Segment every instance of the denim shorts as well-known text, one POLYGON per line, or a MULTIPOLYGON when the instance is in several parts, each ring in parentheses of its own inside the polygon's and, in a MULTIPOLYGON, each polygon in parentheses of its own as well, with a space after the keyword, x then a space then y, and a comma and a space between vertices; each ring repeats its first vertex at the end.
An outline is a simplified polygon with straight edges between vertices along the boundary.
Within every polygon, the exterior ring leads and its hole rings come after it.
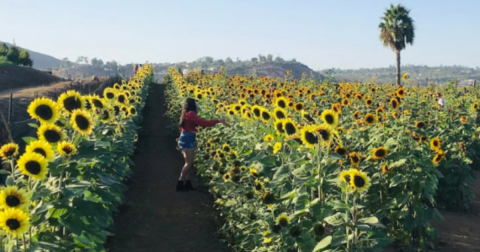
POLYGON ((184 149, 192 149, 196 147, 196 133, 190 132, 182 132, 179 138, 178 143, 179 148, 183 150, 184 149))

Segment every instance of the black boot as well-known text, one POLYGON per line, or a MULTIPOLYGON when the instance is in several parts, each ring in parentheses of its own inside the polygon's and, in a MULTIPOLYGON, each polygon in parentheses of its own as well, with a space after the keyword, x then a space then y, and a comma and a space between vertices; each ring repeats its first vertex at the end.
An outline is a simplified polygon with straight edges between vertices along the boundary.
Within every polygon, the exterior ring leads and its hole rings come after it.
POLYGON ((177 193, 178 192, 181 191, 185 191, 184 181, 178 181, 176 188, 177 193))
POLYGON ((190 180, 186 180, 185 186, 185 190, 188 191, 193 191, 197 190, 192 186, 192 184, 190 180))

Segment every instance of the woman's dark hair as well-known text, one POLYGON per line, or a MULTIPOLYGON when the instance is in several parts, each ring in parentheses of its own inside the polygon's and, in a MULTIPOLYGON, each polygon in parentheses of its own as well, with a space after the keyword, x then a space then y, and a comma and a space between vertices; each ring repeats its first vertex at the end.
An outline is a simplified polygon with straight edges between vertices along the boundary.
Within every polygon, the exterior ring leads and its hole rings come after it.
POLYGON ((182 127, 183 127, 183 123, 186 113, 190 111, 194 111, 195 113, 197 112, 197 108, 195 99, 191 98, 187 98, 183 107, 180 118, 179 122, 179 126, 182 127))

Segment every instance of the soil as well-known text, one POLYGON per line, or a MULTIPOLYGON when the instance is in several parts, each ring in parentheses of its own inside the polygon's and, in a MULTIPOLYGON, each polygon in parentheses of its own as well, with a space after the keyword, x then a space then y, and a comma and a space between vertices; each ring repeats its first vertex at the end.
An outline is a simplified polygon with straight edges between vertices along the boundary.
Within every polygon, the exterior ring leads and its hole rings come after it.
POLYGON ((115 216, 115 236, 111 237, 107 243, 108 251, 121 252, 141 251, 148 252, 218 252, 229 251, 226 245, 222 243, 216 236, 215 211, 212 207, 213 199, 205 192, 196 191, 182 192, 175 192, 175 188, 181 168, 184 162, 180 152, 176 148, 176 137, 166 128, 167 120, 164 116, 166 108, 164 102, 164 95, 165 85, 153 84, 143 112, 143 128, 139 137, 138 146, 138 152, 133 159, 135 164, 132 168, 134 173, 128 182, 128 191, 126 195, 126 203, 121 208, 119 214, 115 216))

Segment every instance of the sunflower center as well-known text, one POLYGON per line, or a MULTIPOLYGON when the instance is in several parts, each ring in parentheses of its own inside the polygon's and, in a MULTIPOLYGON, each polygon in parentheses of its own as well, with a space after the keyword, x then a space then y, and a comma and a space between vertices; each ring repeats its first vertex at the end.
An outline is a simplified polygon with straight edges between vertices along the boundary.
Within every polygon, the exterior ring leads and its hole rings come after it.
POLYGON ((71 96, 64 99, 63 104, 66 110, 70 112, 71 112, 76 109, 80 109, 81 107, 81 102, 78 98, 74 96, 71 96))
POLYGON ((278 111, 275 113, 277 118, 280 119, 284 119, 285 117, 286 116, 282 113, 284 112, 278 111))
POLYGON ((114 109, 115 115, 118 115, 120 111, 120 107, 118 106, 114 106, 114 109))
POLYGON ((318 143, 318 139, 316 135, 312 133, 307 131, 306 133, 305 131, 305 137, 306 141, 310 144, 314 144, 318 143))
POLYGON ((328 114, 325 116, 326 123, 327 122, 329 124, 333 124, 334 122, 334 117, 332 115, 328 114))
POLYGON ((263 113, 262 111, 262 118, 266 120, 269 120, 271 118, 269 113, 264 111, 263 113))
POLYGON ((41 169, 41 164, 36 161, 30 160, 32 161, 28 161, 25 165, 26 170, 30 173, 34 175, 36 175, 40 173, 41 169))
POLYGON ((6 201, 7 205, 11 207, 15 207, 19 205, 21 204, 19 203, 21 203, 19 198, 18 197, 13 195, 10 195, 6 197, 6 201))
POLYGON ((16 219, 9 219, 6 221, 6 225, 12 230, 15 230, 19 228, 20 226, 20 222, 16 219))
POLYGON ((341 148, 337 149, 337 154, 342 155, 342 157, 345 153, 346 152, 344 148, 341 148))
POLYGON ((118 100, 120 103, 124 103, 126 99, 124 95, 120 95, 119 97, 118 95, 118 100))
POLYGON ((383 149, 378 149, 377 151, 376 149, 375 155, 378 157, 383 157, 385 154, 385 150, 383 149))
POLYGON ((44 131, 44 136, 47 141, 51 143, 55 143, 61 140, 61 136, 59 132, 55 130, 51 129, 44 131))
POLYGON ((46 120, 50 120, 53 116, 53 111, 51 107, 47 105, 43 104, 38 106, 37 106, 35 110, 35 114, 41 118, 41 119, 46 120))
POLYGON ((63 145, 62 150, 68 155, 73 152, 73 149, 69 146, 64 146, 63 145))
POLYGON ((285 130, 288 135, 291 135, 296 133, 296 129, 292 123, 287 123, 285 126, 285 130))
POLYGON ((355 186, 359 188, 362 188, 366 183, 363 177, 359 176, 354 176, 354 177, 353 181, 355 186))
POLYGON ((297 110, 302 110, 303 108, 304 107, 300 104, 296 104, 295 107, 297 110))
POLYGON ((434 141, 433 144, 436 148, 439 144, 439 142, 438 141, 434 141))
POLYGON ((16 149, 14 148, 10 148, 6 150, 5 155, 6 156, 8 157, 13 156, 16 151, 16 149))
POLYGON ((256 190, 261 190, 262 189, 262 185, 260 184, 256 184, 255 187, 256 190))
POLYGON ((278 106, 282 108, 285 108, 286 106, 286 105, 285 101, 282 100, 278 102, 278 106))
POLYGON ((79 129, 84 130, 88 129, 88 128, 90 125, 89 120, 85 117, 82 115, 77 115, 75 118, 75 122, 79 128, 79 129))
POLYGON ((131 114, 136 114, 136 109, 135 108, 131 108, 130 111, 131 114))
POLYGON ((112 92, 108 92, 107 91, 106 96, 108 99, 113 99, 114 98, 114 94, 112 92))
POLYGON ((103 108, 103 104, 100 100, 96 99, 92 99, 92 101, 95 107, 99 108, 103 108))
POLYGON ((354 163, 358 163, 359 161, 359 160, 358 156, 354 155, 353 157, 352 155, 352 160, 354 163))
POLYGON ((259 117, 260 115, 260 110, 258 109, 254 109, 253 112, 256 117, 259 117))
POLYGON ((372 123, 374 118, 370 116, 369 115, 366 119, 366 120, 368 123, 372 123))
POLYGON ((44 149, 40 148, 37 148, 32 151, 36 153, 37 153, 43 156, 44 157, 46 157, 46 153, 44 149))
POLYGON ((283 124, 281 123, 277 123, 276 126, 277 131, 281 132, 279 133, 284 133, 285 132, 283 128, 283 124))
POLYGON ((108 112, 109 111, 104 110, 106 111, 103 111, 102 115, 102 119, 104 120, 108 120, 110 116, 108 112))
POLYGON ((330 132, 326 130, 322 129, 321 129, 318 131, 324 141, 328 141, 330 138, 330 132))
POLYGON ((280 217, 279 224, 280 226, 284 227, 288 225, 288 219, 284 217, 282 217, 281 219, 280 217))

